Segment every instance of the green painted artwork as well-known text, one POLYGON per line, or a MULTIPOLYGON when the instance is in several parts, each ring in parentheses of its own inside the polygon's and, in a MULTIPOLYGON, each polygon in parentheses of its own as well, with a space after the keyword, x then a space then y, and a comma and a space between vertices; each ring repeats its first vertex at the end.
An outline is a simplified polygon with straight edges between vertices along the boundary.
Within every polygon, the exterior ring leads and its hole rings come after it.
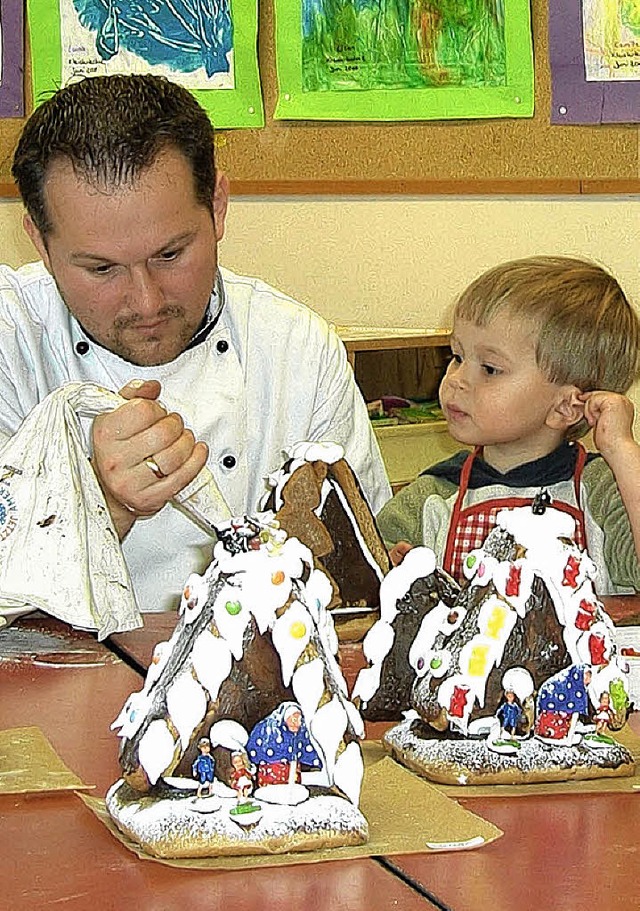
POLYGON ((505 85, 506 79, 506 56, 503 0, 345 0, 302 0, 303 34, 302 55, 303 89, 307 91, 324 91, 418 88, 452 85, 463 86, 505 85))
POLYGON ((276 118, 383 120, 533 115, 533 68, 529 0, 420 0, 275 0, 279 94, 276 118))

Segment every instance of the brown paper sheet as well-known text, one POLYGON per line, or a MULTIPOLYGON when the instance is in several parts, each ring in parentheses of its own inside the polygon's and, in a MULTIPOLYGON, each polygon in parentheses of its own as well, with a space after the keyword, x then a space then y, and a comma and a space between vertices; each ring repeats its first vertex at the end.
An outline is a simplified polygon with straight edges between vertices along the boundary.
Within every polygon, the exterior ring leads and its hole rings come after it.
POLYGON ((454 785, 434 784, 435 787, 448 797, 456 798, 463 797, 519 797, 560 794, 575 794, 640 793, 640 737, 627 724, 623 729, 610 735, 629 750, 636 761, 636 772, 633 776, 619 777, 605 777, 589 780, 573 780, 525 785, 468 785, 464 786, 454 785))
POLYGON ((103 800, 80 794, 81 799, 123 844, 142 859, 155 860, 172 866, 199 869, 237 869, 310 863, 359 858, 377 855, 391 855, 474 848, 492 842, 503 834, 499 828, 469 811, 383 754, 379 744, 365 743, 363 749, 366 767, 360 807, 369 824, 369 841, 363 845, 277 855, 254 855, 242 857, 222 857, 174 860, 155 858, 146 854, 117 829, 107 811, 103 800))
POLYGON ((16 794, 65 790, 91 789, 95 786, 85 784, 64 764, 40 729, 34 726, 0 731, 0 794, 16 794))

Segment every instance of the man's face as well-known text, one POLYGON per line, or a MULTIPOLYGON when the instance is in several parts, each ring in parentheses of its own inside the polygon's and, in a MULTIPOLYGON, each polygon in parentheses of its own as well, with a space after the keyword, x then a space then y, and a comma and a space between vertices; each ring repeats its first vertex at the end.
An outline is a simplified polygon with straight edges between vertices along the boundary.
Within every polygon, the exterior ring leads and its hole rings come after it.
POLYGON ((217 266, 217 244, 223 235, 228 193, 226 178, 219 174, 214 199, 215 223, 209 210, 196 200, 189 163, 177 150, 167 149, 132 186, 101 192, 76 176, 69 161, 54 163, 45 181, 45 200, 52 227, 45 242, 27 215, 24 225, 69 309, 83 327, 100 344, 135 365, 150 366, 170 362, 183 351, 202 321, 214 285, 217 266))

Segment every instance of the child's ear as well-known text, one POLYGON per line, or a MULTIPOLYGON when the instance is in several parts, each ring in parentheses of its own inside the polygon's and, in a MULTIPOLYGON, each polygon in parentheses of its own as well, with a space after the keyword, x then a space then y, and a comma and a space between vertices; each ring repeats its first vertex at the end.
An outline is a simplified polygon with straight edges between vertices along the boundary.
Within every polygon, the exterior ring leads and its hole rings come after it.
POLYGON ((580 398, 580 390, 574 386, 565 386, 560 389, 558 396, 547 417, 547 425, 556 430, 567 430, 571 427, 579 423, 584 416, 584 403, 580 398))

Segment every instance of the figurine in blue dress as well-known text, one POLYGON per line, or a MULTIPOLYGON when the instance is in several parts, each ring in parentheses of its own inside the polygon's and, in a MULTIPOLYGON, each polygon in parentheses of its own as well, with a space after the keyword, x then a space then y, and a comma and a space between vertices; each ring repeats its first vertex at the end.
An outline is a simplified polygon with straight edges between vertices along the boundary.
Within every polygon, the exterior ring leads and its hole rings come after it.
POLYGON ((249 737, 246 748, 250 759, 257 767, 257 781, 258 787, 274 784, 301 783, 301 765, 314 769, 322 769, 322 762, 312 742, 304 720, 301 708, 297 702, 288 701, 282 703, 265 718, 260 720, 253 728, 249 737))

